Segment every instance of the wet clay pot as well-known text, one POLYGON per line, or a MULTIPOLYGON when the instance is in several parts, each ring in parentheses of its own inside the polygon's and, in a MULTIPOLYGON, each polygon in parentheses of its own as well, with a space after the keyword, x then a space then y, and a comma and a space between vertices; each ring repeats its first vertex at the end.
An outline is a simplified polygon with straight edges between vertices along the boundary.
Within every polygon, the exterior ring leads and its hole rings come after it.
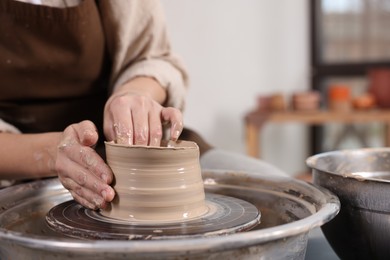
POLYGON ((114 174, 115 179, 113 186, 117 194, 109 207, 101 212, 104 216, 120 220, 139 221, 144 224, 149 222, 152 224, 185 221, 207 214, 208 208, 205 203, 205 195, 199 160, 199 149, 196 143, 184 141, 176 142, 163 142, 160 147, 119 145, 112 142, 106 142, 106 150, 107 162, 114 174))

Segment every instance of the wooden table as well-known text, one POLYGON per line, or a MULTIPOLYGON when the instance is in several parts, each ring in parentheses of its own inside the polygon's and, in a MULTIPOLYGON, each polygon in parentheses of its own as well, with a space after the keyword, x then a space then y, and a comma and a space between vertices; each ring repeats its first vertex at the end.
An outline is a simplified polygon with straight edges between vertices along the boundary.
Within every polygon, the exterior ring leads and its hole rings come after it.
POLYGON ((386 146, 390 146, 390 110, 376 110, 362 111, 356 110, 349 112, 337 112, 321 110, 319 111, 273 111, 269 112, 265 111, 251 111, 245 115, 246 150, 248 155, 258 158, 261 156, 260 142, 261 130, 266 123, 281 123, 296 122, 311 125, 324 125, 328 123, 341 123, 345 124, 360 123, 368 123, 377 122, 384 123, 386 128, 385 135, 385 142, 386 146))

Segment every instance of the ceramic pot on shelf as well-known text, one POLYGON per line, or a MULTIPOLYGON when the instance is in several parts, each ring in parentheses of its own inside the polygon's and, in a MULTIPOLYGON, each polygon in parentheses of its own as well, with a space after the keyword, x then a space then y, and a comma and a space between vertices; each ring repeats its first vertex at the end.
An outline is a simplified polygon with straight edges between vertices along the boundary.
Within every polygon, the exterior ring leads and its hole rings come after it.
POLYGON ((376 103, 379 108, 390 108, 390 68, 375 68, 377 69, 373 69, 368 72, 369 88, 369 92, 374 96, 376 103))

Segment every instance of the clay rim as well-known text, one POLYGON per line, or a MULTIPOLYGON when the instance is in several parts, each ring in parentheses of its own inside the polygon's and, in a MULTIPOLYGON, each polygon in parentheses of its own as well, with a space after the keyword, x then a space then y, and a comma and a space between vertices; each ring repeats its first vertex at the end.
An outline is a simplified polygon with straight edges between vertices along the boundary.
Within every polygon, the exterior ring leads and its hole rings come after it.
POLYGON ((105 145, 111 146, 114 147, 118 147, 132 149, 140 149, 161 150, 170 150, 199 149, 198 145, 194 142, 181 140, 175 141, 170 141, 162 140, 160 146, 154 146, 138 145, 134 145, 120 144, 116 143, 113 141, 104 141, 105 145))

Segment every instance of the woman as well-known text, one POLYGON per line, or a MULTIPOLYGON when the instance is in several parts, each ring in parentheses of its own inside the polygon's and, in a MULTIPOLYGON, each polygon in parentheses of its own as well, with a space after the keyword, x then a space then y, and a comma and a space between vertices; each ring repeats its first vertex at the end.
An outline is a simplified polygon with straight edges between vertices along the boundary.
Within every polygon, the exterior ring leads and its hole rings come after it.
POLYGON ((63 185, 79 203, 91 209, 102 208, 114 198, 114 191, 110 186, 113 176, 111 171, 97 151, 102 151, 103 131, 106 139, 128 144, 147 145, 159 145, 163 132, 163 124, 170 124, 170 139, 177 140, 183 128, 182 115, 186 85, 186 72, 171 52, 166 30, 164 18, 159 1, 155 0, 1 0, 0 5, 0 83, 0 179, 28 179, 58 175, 63 185))

